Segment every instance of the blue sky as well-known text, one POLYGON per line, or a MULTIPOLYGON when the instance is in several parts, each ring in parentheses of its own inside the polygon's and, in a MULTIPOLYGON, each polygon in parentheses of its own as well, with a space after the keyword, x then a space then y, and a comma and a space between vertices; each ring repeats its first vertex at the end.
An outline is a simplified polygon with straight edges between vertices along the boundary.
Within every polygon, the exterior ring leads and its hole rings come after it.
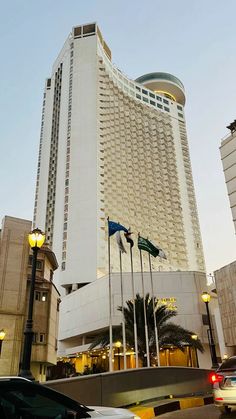
POLYGON ((165 71, 176 75, 184 83, 187 97, 186 110, 187 126, 194 180, 207 269, 208 273, 236 259, 236 245, 234 229, 221 165, 219 149, 221 138, 227 134, 226 125, 236 118, 236 58, 235 49, 236 43, 235 26, 236 4, 234 0, 221 1, 217 0, 165 0, 165 2, 158 0, 63 0, 9 0, 1 3, 0 26, 0 46, 2 59, 0 69, 1 92, 0 97, 0 122, 1 130, 0 153, 1 158, 0 171, 0 194, 1 198, 0 217, 10 215, 28 219, 32 219, 41 117, 42 96, 45 78, 50 75, 53 62, 56 57, 72 27, 79 24, 97 21, 105 39, 112 50, 113 62, 125 73, 132 78, 154 71, 165 71))

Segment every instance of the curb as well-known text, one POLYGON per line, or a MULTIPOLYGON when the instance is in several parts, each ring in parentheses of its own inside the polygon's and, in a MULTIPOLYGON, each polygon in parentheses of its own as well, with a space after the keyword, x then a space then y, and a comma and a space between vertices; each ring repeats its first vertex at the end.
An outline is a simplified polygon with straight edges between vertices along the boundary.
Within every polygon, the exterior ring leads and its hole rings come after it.
POLYGON ((172 411, 185 409, 207 405, 213 403, 213 396, 208 396, 204 397, 188 397, 180 398, 175 400, 167 401, 161 401, 155 406, 150 407, 146 406, 136 406, 129 409, 130 410, 142 419, 151 419, 155 417, 172 411))

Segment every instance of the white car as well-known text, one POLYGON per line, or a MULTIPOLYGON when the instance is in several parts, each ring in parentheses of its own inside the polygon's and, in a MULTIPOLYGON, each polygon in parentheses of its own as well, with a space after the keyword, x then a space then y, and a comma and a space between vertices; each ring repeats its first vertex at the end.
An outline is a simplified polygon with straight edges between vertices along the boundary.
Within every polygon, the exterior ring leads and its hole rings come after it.
POLYGON ((221 412, 227 413, 231 412, 232 407, 236 407, 236 356, 233 356, 223 362, 220 366, 216 371, 216 372, 211 374, 211 381, 213 385, 213 390, 214 404, 219 408, 221 412))
POLYGON ((53 419, 64 419, 97 418, 102 419, 102 417, 109 419, 140 419, 127 409, 118 408, 100 407, 88 407, 58 392, 47 387, 20 377, 0 377, 0 419, 38 419, 42 418, 53 419))

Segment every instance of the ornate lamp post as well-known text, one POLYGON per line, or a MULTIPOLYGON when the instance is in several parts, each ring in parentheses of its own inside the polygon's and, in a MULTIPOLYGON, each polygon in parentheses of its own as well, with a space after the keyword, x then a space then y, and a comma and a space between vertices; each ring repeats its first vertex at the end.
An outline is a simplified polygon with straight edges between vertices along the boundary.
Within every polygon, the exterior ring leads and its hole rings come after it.
POLYGON ((6 335, 6 333, 3 328, 2 330, 1 328, 0 333, 0 355, 1 357, 2 344, 4 339, 6 335))
POLYGON ((210 315, 209 310, 209 304, 211 297, 209 293, 207 292, 203 292, 201 296, 203 302, 205 303, 206 307, 207 314, 209 327, 209 344, 212 362, 212 368, 214 368, 218 367, 215 345, 213 337, 212 330, 210 315))
POLYGON ((23 351, 22 362, 20 371, 19 376, 32 380, 35 380, 30 370, 31 353, 32 349, 33 333, 33 316, 34 294, 35 287, 36 269, 37 257, 38 251, 44 243, 45 239, 45 235, 41 230, 36 228, 29 234, 28 238, 30 246, 33 252, 32 269, 32 275, 31 280, 29 301, 28 312, 28 320, 27 318, 24 334, 25 335, 23 351))

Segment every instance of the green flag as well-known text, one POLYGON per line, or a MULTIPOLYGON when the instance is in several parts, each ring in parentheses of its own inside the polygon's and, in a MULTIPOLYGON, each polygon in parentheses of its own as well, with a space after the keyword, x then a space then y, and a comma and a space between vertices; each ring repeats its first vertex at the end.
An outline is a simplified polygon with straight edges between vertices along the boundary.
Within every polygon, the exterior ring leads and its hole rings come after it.
POLYGON ((159 253, 159 249, 152 244, 148 239, 145 239, 140 236, 138 238, 138 247, 141 251, 142 250, 146 251, 152 255, 152 256, 157 257, 159 253))

